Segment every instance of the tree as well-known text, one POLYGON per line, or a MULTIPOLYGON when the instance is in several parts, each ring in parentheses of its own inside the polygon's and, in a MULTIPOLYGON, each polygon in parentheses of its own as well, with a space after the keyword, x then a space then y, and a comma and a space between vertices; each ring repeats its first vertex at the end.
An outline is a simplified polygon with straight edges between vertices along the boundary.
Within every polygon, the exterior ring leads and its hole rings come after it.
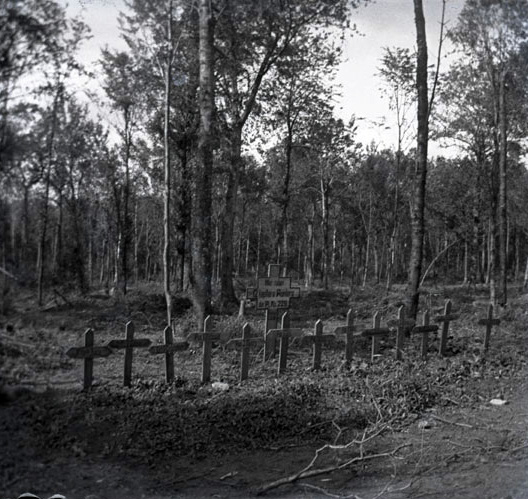
POLYGON ((389 108, 395 112, 396 117, 397 137, 395 173, 395 191, 394 204, 392 210, 392 229, 390 239, 390 256, 388 260, 388 265, 386 286, 388 292, 392 286, 393 269, 396 258, 396 244, 399 222, 399 191, 401 164, 405 141, 409 138, 412 122, 408 117, 408 114, 414 106, 414 99, 415 61, 409 50, 397 47, 393 49, 385 48, 379 72, 384 81, 389 98, 389 108))
POLYGON ((417 100, 417 145, 415 165, 413 176, 413 192, 411 200, 411 250, 409 266, 408 300, 410 317, 415 318, 418 310, 419 302, 419 285, 421 277, 423 258, 424 220, 425 194, 427 169, 427 160, 429 125, 428 82, 427 80, 428 60, 426 34, 422 0, 414 0, 414 6, 417 43, 416 74, 417 100))
POLYGON ((198 138, 196 189, 197 197, 194 218, 195 237, 193 243, 193 300, 199 327, 201 328, 211 303, 211 205, 213 154, 214 75, 213 46, 214 34, 213 5, 212 0, 199 0, 199 97, 200 123, 198 138))
POLYGON ((275 0, 253 3, 226 0, 218 20, 216 43, 215 47, 221 58, 219 81, 224 106, 218 110, 228 138, 226 142, 229 148, 224 210, 221 225, 222 257, 220 281, 221 288, 219 301, 222 306, 236 301, 232 280, 233 268, 233 231, 239 182, 242 165, 241 159, 243 131, 250 115, 254 111, 263 80, 282 57, 288 54, 297 54, 302 58, 302 49, 296 45, 300 41, 307 45, 319 34, 331 27, 339 29, 347 25, 349 8, 357 6, 357 2, 318 0, 284 2, 275 0))
MULTIPOLYGON (((498 297, 496 291, 495 270, 491 271, 490 298, 492 302, 498 301, 503 307, 507 302, 507 175, 509 125, 508 108, 508 96, 515 72, 527 73, 524 66, 521 70, 518 65, 523 59, 520 55, 525 52, 528 39, 528 4, 524 1, 508 0, 504 1, 494 0, 467 0, 456 27, 452 34, 453 39, 459 44, 485 76, 490 87, 493 106, 493 137, 494 149, 493 162, 498 178, 497 207, 497 217, 493 221, 493 226, 497 225, 499 248, 499 282, 498 297)), ((493 255, 492 266, 496 263, 493 255)))

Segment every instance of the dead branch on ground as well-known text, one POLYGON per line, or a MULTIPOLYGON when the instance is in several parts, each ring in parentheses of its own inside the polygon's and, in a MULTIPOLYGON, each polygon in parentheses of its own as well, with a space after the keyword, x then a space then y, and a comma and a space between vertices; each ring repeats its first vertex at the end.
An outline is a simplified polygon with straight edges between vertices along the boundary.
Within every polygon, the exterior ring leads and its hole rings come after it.
MULTIPOLYGON (((363 455, 362 446, 360 455, 353 458, 349 459, 342 463, 337 465, 332 465, 321 468, 314 468, 315 463, 323 452, 328 449, 335 450, 347 449, 355 442, 353 441, 345 445, 337 446, 328 444, 316 450, 315 456, 307 466, 298 472, 286 477, 271 482, 257 490, 257 495, 262 495, 273 489, 277 488, 281 486, 293 483, 301 479, 318 476, 347 468, 355 464, 387 457, 394 457, 401 449, 413 445, 409 443, 403 444, 390 451, 369 455, 363 455)), ((367 438, 372 439, 374 435, 367 438)))

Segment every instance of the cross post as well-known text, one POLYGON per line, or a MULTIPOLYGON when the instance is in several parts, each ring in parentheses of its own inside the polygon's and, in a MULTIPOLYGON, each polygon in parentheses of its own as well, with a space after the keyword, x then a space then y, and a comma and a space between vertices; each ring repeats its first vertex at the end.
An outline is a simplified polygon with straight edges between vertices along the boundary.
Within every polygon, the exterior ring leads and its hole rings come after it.
POLYGON ((330 334, 324 335, 323 332, 324 327, 322 321, 318 320, 315 325, 314 334, 309 337, 313 343, 313 359, 312 366, 313 370, 317 370, 321 368, 322 345, 326 341, 331 339, 335 339, 335 334, 330 334))
POLYGON ((154 355, 161 354, 165 354, 165 371, 167 384, 174 381, 174 353, 178 351, 186 350, 189 345, 187 341, 182 341, 174 342, 173 337, 172 328, 168 326, 164 329, 164 345, 154 345, 149 348, 149 353, 154 355))
POLYGON ((134 339, 134 324, 130 321, 126 323, 125 332, 125 340, 111 340, 108 344, 109 347, 119 349, 125 349, 124 372, 124 387, 131 387, 133 355, 134 348, 145 348, 151 346, 151 340, 146 338, 140 339, 134 339))
POLYGON ((285 371, 287 362, 289 339, 302 336, 302 329, 298 328, 290 328, 289 312, 285 312, 282 317, 281 324, 281 329, 273 329, 268 331, 268 335, 273 335, 277 338, 280 338, 278 373, 280 375, 285 371))
POLYGON ((213 322, 211 316, 207 316, 204 321, 204 329, 202 334, 201 332, 198 336, 202 338, 203 345, 202 362, 202 380, 201 380, 203 384, 209 382, 211 377, 211 366, 212 346, 212 342, 220 339, 220 333, 213 333, 213 322))
POLYGON ((251 326, 247 323, 243 325, 242 335, 241 368, 240 381, 243 381, 247 379, 249 375, 250 347, 252 342, 262 341, 262 337, 251 337, 251 326))
POLYGON ((442 329, 440 338, 439 353, 442 357, 446 355, 446 351, 449 328, 450 322, 455 320, 459 318, 458 314, 451 314, 452 306, 451 300, 447 300, 445 304, 444 311, 444 315, 440 315, 435 317, 435 322, 442 323, 442 329))
POLYGON ((430 325, 430 313, 427 309, 423 314, 422 322, 422 326, 415 326, 411 331, 411 333, 421 334, 421 356, 424 360, 427 358, 428 348, 429 333, 435 332, 439 329, 437 325, 430 325))
POLYGON ((348 364, 351 361, 353 356, 353 334, 356 329, 354 325, 354 315, 352 309, 349 309, 347 314, 345 326, 337 326, 334 330, 334 335, 346 334, 345 359, 348 364))
POLYGON ((84 360, 84 377, 83 386, 84 390, 88 390, 91 386, 93 382, 93 362, 94 358, 102 357, 106 357, 111 354, 111 350, 109 347, 105 346, 98 347, 94 346, 94 333, 92 329, 86 329, 84 336, 84 347, 72 347, 65 353, 72 358, 79 358, 84 360))
POLYGON ((403 305, 399 307, 398 315, 398 319, 394 321, 388 321, 388 327, 394 327, 397 329, 396 340, 396 360, 402 360, 403 354, 403 348, 404 338, 408 331, 415 325, 415 321, 411 319, 406 319, 406 313, 405 306, 403 305))
POLYGON ((375 361, 374 360, 375 356, 379 354, 379 338, 390 334, 390 328, 381 328, 381 324, 380 315, 378 311, 373 315, 373 327, 362 331, 360 336, 367 337, 372 337, 371 358, 371 362, 375 361))
POLYGON ((485 325, 486 329, 483 347, 484 352, 488 351, 491 335, 493 325, 499 325, 501 321, 497 318, 494 318, 493 315, 494 308, 491 303, 488 307, 488 313, 486 319, 480 319, 478 322, 479 325, 485 325))

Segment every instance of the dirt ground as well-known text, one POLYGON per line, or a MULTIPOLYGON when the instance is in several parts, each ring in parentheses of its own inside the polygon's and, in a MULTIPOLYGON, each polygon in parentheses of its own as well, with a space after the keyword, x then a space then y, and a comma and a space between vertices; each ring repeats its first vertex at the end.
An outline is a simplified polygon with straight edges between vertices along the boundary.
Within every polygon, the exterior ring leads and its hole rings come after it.
MULTIPOLYGON (((45 498, 59 492, 69 499, 110 499, 239 498, 256 496, 266 484, 302 471, 313 460, 316 450, 328 442, 346 445, 348 438, 312 432, 303 439, 295 428, 283 437, 271 434, 267 446, 265 433, 254 445, 212 446, 196 453, 168 449, 155 453, 156 445, 141 447, 122 441, 115 419, 97 419, 123 396, 134 412, 118 414, 126 428, 128 440, 153 438, 146 427, 159 425, 154 411, 130 429, 132 415, 141 413, 145 390, 149 392, 147 402, 163 396, 158 387, 163 377, 163 362, 140 351, 134 361, 135 386, 130 397, 121 385, 122 355, 96 361, 93 399, 80 392, 83 364, 64 355, 68 347, 81 345, 83 330, 91 326, 96 332, 96 345, 123 335, 125 322, 131 318, 136 322, 136 336, 159 341, 163 318, 163 303, 157 298, 138 297, 125 304, 99 296, 73 303, 57 303, 46 311, 37 310, 29 300, 19 302, 15 315, 5 318, 0 331, 1 372, 4 383, 0 403, 0 499, 13 499, 26 490, 45 498), (103 401, 107 405, 99 410, 91 405, 103 401)), ((452 297, 463 316, 448 359, 413 364, 414 369, 428 370, 431 379, 440 380, 442 372, 457 369, 445 386, 439 380, 443 395, 400 418, 390 418, 390 413, 399 403, 372 396, 372 402, 379 413, 374 425, 353 432, 357 439, 371 431, 378 434, 348 455, 348 448, 322 452, 314 467, 337 467, 352 456, 356 464, 269 490, 263 497, 291 498, 295 497, 428 498, 528 498, 528 370, 524 348, 527 322, 525 297, 519 296, 515 310, 507 311, 485 361, 478 354, 482 342, 471 327, 484 310, 466 295, 452 297), (506 401, 505 405, 491 405, 491 399, 506 401)), ((280 378, 275 375, 276 363, 262 364, 257 347, 252 360, 251 380, 238 384, 238 353, 224 342, 214 351, 219 363, 213 363, 213 380, 230 384, 230 394, 253 391, 263 383, 296 383, 298 377, 326 385, 339 385, 342 349, 337 343, 322 354, 326 368, 320 373, 310 373, 310 349, 299 344, 292 349, 288 376, 280 378)), ((334 296, 322 293, 299 305, 311 314, 292 311, 292 322, 310 329, 315 319, 325 313, 325 327, 342 324, 347 306, 354 306, 359 320, 368 324, 372 297, 367 293, 354 303, 338 294, 334 296)), ((203 399, 195 415, 228 394, 190 383, 184 388, 190 404, 203 399)), ((194 345, 178 358, 177 370, 190 378, 199 378, 200 349, 194 345)), ((192 332, 192 319, 183 300, 176 332, 180 337, 192 332)), ((238 331, 243 321, 228 317, 217 326, 224 332, 226 341, 238 331)), ((368 344, 354 365, 353 376, 360 376, 368 359, 368 344)), ((396 309, 390 299, 378 299, 377 306, 388 316, 396 309)), ((259 314, 250 311, 247 318, 256 329, 262 323, 259 314)), ((390 377, 395 361, 383 363, 382 376, 390 377)), ((159 426, 160 446, 168 444, 164 434, 171 429, 159 426)), ((446 296, 445 291, 433 305, 440 306, 446 296)), ((357 402, 351 399, 342 403, 349 408, 357 402)), ((188 445, 185 439, 174 445, 188 445)), ((388 344, 385 355, 392 353, 388 344)))

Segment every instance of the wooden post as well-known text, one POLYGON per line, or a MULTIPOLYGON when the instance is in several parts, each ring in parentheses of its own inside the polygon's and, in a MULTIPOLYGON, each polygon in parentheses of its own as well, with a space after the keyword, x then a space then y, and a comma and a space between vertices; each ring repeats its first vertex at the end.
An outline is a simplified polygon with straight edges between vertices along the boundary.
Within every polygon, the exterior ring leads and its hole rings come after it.
POLYGON ((167 326, 164 331, 164 345, 154 345, 149 348, 149 353, 154 355, 159 354, 165 354, 165 370, 167 383, 171 383, 174 379, 174 353, 178 351, 186 350, 189 345, 187 341, 179 341, 174 344, 172 329, 167 326))
POLYGON ((296 328, 290 328, 289 312, 285 312, 282 317, 281 325, 281 329, 273 329, 267 332, 269 334, 273 334, 276 338, 280 338, 279 360, 278 367, 278 374, 283 373, 286 368, 288 351, 289 339, 302 336, 302 329, 296 328))
POLYGON ((403 356, 403 346, 404 338, 408 331, 415 326, 415 321, 411 319, 406 319, 405 306, 403 305, 399 307, 398 315, 398 319, 394 321, 389 321, 388 324, 389 327, 394 327, 397 329, 396 340, 396 360, 402 360, 403 356))
POLYGON ((289 334, 285 331, 289 329, 290 325, 289 313, 285 312, 282 317, 281 326, 282 332, 280 336, 280 347, 279 358, 278 375, 284 372, 286 368, 288 351, 289 341, 289 334))
POLYGON ((455 320, 459 318, 458 314, 451 314, 452 304, 450 300, 447 300, 445 304, 444 311, 444 315, 436 316, 435 318, 435 322, 442 323, 442 328, 441 335, 440 339, 439 352, 441 356, 445 356, 450 322, 455 320))
POLYGON ((201 379, 202 383, 206 383, 210 381, 211 373, 211 365, 212 343, 214 339, 218 339, 218 337, 212 333, 213 325, 211 316, 207 316, 204 322, 204 328, 202 337, 203 343, 202 368, 202 377, 201 379))
POLYGON ((412 329, 411 333, 416 333, 422 335, 421 340, 421 355, 424 360, 427 358, 428 348, 429 333, 438 331, 438 325, 430 325, 430 317, 429 310, 426 310, 423 315, 422 326, 416 326, 412 329))
MULTIPOLYGON (((371 361, 373 362, 374 361, 374 357, 379 354, 380 345, 379 344, 379 338, 377 335, 373 335, 372 337, 371 352, 371 361)), ((373 317, 373 328, 374 330, 378 329, 379 331, 381 322, 380 317, 379 311, 376 311, 373 317)))
POLYGON ((151 340, 146 338, 142 339, 134 339, 134 324, 130 321, 126 323, 125 332, 125 340, 112 340, 107 344, 112 348, 121 349, 125 349, 124 374, 124 387, 131 387, 133 356, 133 348, 142 348, 149 347, 151 343, 151 340))
POLYGON ((321 353, 323 330, 323 322, 320 320, 318 320, 315 325, 314 331, 313 342, 313 361, 312 366, 314 370, 320 369, 321 361, 321 353))
POLYGON ((268 360, 276 356, 276 334, 270 334, 270 331, 273 330, 278 329, 279 325, 279 313, 278 309, 267 309, 265 315, 265 332, 264 355, 264 361, 268 360))
POLYGON ((320 369, 321 363, 322 349, 322 345, 328 340, 335 339, 335 334, 323 334, 324 325, 322 321, 318 320, 315 325, 314 331, 313 335, 309 336, 313 343, 313 361, 312 366, 314 370, 320 369))
POLYGON ((337 326, 334 330, 334 336, 345 334, 345 362, 350 363, 353 357, 353 334, 355 330, 354 321, 354 315, 352 309, 349 309, 346 319, 346 326, 337 326))
POLYGON ((493 317, 493 312, 494 308, 492 303, 488 307, 488 313, 486 319, 480 319, 478 322, 479 325, 485 325, 486 329, 483 347, 483 351, 485 352, 488 350, 489 346, 492 329, 493 325, 499 325, 501 320, 493 317))
POLYGON ((84 376, 83 387, 86 391, 90 388, 93 382, 93 358, 106 357, 111 354, 111 349, 106 346, 98 347, 94 346, 94 333, 92 329, 87 329, 84 335, 84 347, 72 347, 65 353, 72 358, 80 358, 84 360, 84 376))
POLYGON ((372 339, 371 358, 371 362, 373 362, 375 357, 379 352, 379 342, 378 338, 389 335, 391 330, 388 328, 380 328, 380 316, 379 312, 376 312, 373 317, 373 328, 364 330, 360 334, 364 337, 371 337, 372 339))
POLYGON ((247 322, 243 327, 242 334, 242 341, 241 364, 241 368, 240 381, 245 381, 248 377, 249 371, 250 349, 250 336, 251 330, 250 326, 247 322))
POLYGON ((351 363, 353 356, 353 343, 354 321, 354 312, 350 308, 347 314, 346 325, 347 329, 346 334, 345 359, 347 363, 351 363))
POLYGON ((403 356, 403 346, 405 330, 405 306, 403 305, 399 307, 398 318, 398 323, 396 339, 396 360, 402 360, 403 356))

